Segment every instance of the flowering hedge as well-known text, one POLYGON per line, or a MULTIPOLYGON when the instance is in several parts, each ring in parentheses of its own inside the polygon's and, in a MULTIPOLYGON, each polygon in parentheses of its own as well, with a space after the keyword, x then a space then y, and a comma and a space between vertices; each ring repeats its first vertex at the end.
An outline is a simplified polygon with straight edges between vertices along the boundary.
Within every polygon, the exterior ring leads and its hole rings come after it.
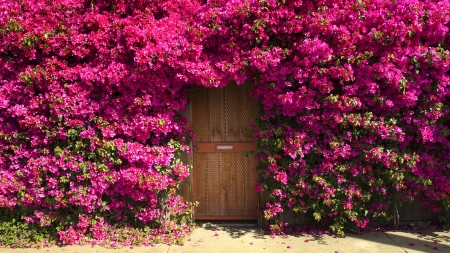
MULTIPOLYGON (((259 139, 260 179, 256 189, 269 195, 270 200, 262 209, 265 219, 277 221, 279 213, 288 210, 305 213, 312 223, 329 226, 334 232, 341 233, 347 228, 364 228, 371 218, 385 216, 391 204, 415 199, 425 204, 433 211, 450 210, 450 153, 449 122, 450 74, 449 69, 450 29, 450 1, 403 1, 369 0, 347 1, 318 1, 261 0, 257 1, 216 1, 198 16, 207 27, 203 32, 204 54, 216 71, 211 81, 218 86, 228 83, 230 77, 238 83, 251 79, 255 84, 253 94, 261 103, 260 125, 255 130, 255 139, 259 139)), ((285 223, 273 225, 274 233, 285 223)))
MULTIPOLYGON (((415 199, 427 204, 433 210, 450 209, 449 97, 450 1, 427 1, 354 0, 350 1, 238 0, 229 1, 147 0, 66 0, 58 1, 1 1, 0 14, 0 195, 1 230, 12 234, 0 244, 10 244, 17 227, 49 234, 64 244, 78 243, 87 237, 101 241, 116 240, 107 233, 111 227, 164 227, 169 207, 178 216, 189 210, 189 204, 171 195, 181 181, 189 175, 189 168, 176 157, 185 150, 192 137, 188 121, 177 113, 186 108, 189 86, 195 84, 211 87, 222 87, 233 81, 240 84, 251 80, 254 84, 253 94, 261 103, 261 115, 255 138, 259 139, 260 181, 256 188, 269 194, 271 198, 262 211, 269 221, 286 209, 303 212, 315 222, 325 223, 338 233, 351 224, 364 228, 370 219, 384 214, 391 202, 415 199)), ((129 243, 148 243, 149 237, 142 236, 129 243)))
POLYGON ((450 29, 450 1, 302 1, 288 1, 284 4, 273 1, 260 1, 254 24, 260 24, 255 41, 258 46, 251 50, 250 64, 258 68, 258 85, 253 93, 262 102, 262 115, 256 138, 261 139, 259 156, 261 160, 259 190, 270 193, 271 201, 265 206, 264 217, 270 219, 286 209, 303 212, 315 222, 328 224, 332 230, 339 233, 352 226, 364 228, 371 218, 385 215, 391 204, 414 199, 426 204, 431 211, 450 210, 450 141, 449 134, 450 74, 449 69, 450 29))
MULTIPOLYGON (((187 119, 177 114, 186 107, 188 87, 185 74, 190 65, 195 70, 199 47, 191 38, 188 28, 190 21, 185 18, 191 16, 196 7, 188 1, 169 2, 159 1, 2 1, 0 8, 0 174, 0 215, 8 222, 14 219, 53 235, 58 241, 65 244, 79 243, 85 235, 100 241, 107 241, 111 223, 121 228, 149 226, 157 228, 168 219, 168 207, 180 215, 189 210, 188 204, 171 195, 181 181, 189 175, 189 168, 177 158, 179 153, 187 150, 191 135, 187 119)), ((3 244, 11 243, 8 239, 5 235, 3 244)))

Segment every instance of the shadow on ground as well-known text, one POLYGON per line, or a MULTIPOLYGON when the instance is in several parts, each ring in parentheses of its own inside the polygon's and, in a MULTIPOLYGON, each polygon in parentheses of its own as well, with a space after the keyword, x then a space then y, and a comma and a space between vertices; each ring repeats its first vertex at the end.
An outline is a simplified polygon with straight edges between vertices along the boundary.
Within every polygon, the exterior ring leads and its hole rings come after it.
POLYGON ((400 247, 406 252, 450 252, 450 231, 442 230, 410 230, 406 231, 399 231, 377 232, 366 233, 359 235, 351 234, 347 234, 346 237, 356 240, 363 240, 372 242, 378 244, 390 245, 400 247))
MULTIPOLYGON (((298 238, 298 242, 309 242, 319 244, 324 250, 328 248, 348 248, 353 250, 360 249, 364 252, 381 252, 383 248, 368 248, 365 246, 374 245, 380 245, 391 246, 391 249, 396 248, 403 252, 450 252, 450 231, 442 230, 407 230, 405 231, 374 232, 358 234, 347 233, 345 237, 341 237, 332 235, 314 235, 308 234, 302 235, 276 236, 279 238, 288 238, 293 239, 298 238)), ((218 233, 227 233, 232 239, 240 239, 251 234, 252 238, 270 240, 271 236, 265 233, 255 224, 248 223, 246 224, 238 223, 214 222, 201 222, 197 225, 207 231, 211 231, 211 235, 218 233)))
MULTIPOLYGON (((228 234, 231 238, 235 239, 239 239, 246 235, 251 234, 253 238, 258 239, 267 239, 271 238, 271 235, 265 234, 263 230, 259 228, 256 222, 227 222, 220 221, 216 222, 197 222, 197 225, 208 231, 211 231, 211 233, 218 232, 224 232, 228 234)), ((311 235, 300 235, 278 236, 275 237, 282 238, 286 238, 291 237, 309 241, 314 242, 314 241, 321 245, 327 245, 327 242, 324 238, 325 235, 311 235)), ((332 235, 326 235, 334 238, 339 238, 339 237, 332 235)))

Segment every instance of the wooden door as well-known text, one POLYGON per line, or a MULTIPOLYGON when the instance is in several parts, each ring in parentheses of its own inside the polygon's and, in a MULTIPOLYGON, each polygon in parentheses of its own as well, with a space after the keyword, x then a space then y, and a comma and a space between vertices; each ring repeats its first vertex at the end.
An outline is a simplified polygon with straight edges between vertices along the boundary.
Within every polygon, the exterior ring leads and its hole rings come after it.
POLYGON ((192 93, 192 112, 193 130, 195 138, 194 145, 194 167, 193 171, 194 181, 194 200, 199 201, 199 205, 195 210, 195 220, 249 220, 256 219, 257 195, 254 188, 257 176, 255 159, 256 143, 252 137, 248 126, 255 123, 257 115, 257 107, 256 102, 249 93, 251 86, 231 84, 224 88, 212 88, 194 87, 192 93))

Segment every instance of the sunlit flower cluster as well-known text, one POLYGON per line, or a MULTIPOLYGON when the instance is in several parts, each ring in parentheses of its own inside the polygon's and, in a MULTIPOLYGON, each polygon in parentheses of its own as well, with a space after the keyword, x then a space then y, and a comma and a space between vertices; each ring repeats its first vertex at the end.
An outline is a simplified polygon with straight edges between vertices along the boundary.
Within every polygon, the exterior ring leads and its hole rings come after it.
MULTIPOLYGON (((341 233, 348 225, 364 228, 371 218, 382 216, 392 202, 416 199, 437 212, 450 204, 450 132, 449 128, 450 80, 450 2, 446 0, 354 0, 350 1, 332 0, 241 0, 175 1, 75 0, 49 1, 26 0, 0 2, 0 214, 7 219, 16 219, 36 228, 44 228, 55 232, 61 243, 72 244, 82 242, 86 235, 110 241, 112 223, 130 226, 149 226, 164 230, 165 205, 172 208, 176 215, 188 211, 190 206, 172 195, 181 181, 189 175, 189 168, 178 159, 178 154, 189 149, 187 145, 193 138, 188 120, 178 114, 188 103, 190 86, 223 87, 232 82, 253 84, 252 94, 261 104, 258 126, 254 128, 254 136, 259 142, 259 181, 255 189, 271 197, 261 212, 270 223, 286 210, 304 213, 311 221, 329 225, 332 230, 341 233)), ((275 230, 286 227, 282 221, 272 226, 275 230)))

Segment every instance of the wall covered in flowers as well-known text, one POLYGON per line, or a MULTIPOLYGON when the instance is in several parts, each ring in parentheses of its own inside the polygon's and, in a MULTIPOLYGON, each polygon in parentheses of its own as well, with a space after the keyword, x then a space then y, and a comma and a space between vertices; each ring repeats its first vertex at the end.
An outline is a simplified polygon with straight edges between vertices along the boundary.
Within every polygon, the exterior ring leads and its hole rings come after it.
POLYGON ((380 0, 319 1, 269 0, 194 1, 186 0, 77 0, 48 1, 28 0, 2 0, 0 6, 0 229, 6 235, 0 239, 0 244, 16 246, 51 243, 74 244, 86 240, 97 243, 148 244, 164 240, 162 235, 171 231, 171 238, 182 236, 184 229, 178 224, 167 222, 169 208, 178 221, 191 208, 189 204, 172 195, 181 181, 189 175, 189 167, 181 162, 178 155, 189 150, 188 145, 193 137, 188 120, 177 113, 187 107, 189 86, 223 87, 234 80, 238 85, 250 80, 254 85, 252 95, 260 101, 259 125, 254 128, 255 138, 260 140, 258 154, 260 179, 255 189, 271 196, 261 211, 266 220, 272 220, 283 210, 302 212, 314 223, 325 224, 335 232, 341 233, 345 228, 364 228, 372 218, 383 216, 390 205, 398 201, 418 200, 434 211, 450 210, 450 131, 449 127, 450 81, 450 1, 380 0), (16 231, 34 231, 23 238, 17 236, 16 231), (117 233, 129 236, 115 238, 117 233))

